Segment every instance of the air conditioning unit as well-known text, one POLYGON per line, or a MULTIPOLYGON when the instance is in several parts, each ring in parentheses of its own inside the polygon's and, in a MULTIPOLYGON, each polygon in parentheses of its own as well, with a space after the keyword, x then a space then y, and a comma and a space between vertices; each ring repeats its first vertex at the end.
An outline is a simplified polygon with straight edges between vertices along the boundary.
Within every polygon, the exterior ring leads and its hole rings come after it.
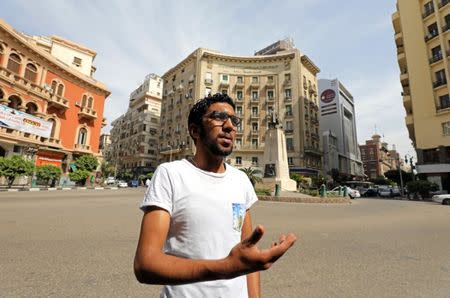
POLYGON ((43 88, 47 91, 52 94, 54 93, 54 91, 51 87, 50 85, 46 84, 44 84, 43 88))
POLYGON ((80 107, 81 107, 81 106, 80 102, 75 102, 75 106, 80 107))

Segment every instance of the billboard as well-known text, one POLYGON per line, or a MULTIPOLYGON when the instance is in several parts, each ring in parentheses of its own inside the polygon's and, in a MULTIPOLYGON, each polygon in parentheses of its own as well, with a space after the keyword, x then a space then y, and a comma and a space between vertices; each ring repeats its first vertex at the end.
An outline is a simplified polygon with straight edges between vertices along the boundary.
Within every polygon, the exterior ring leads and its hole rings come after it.
POLYGON ((53 123, 23 112, 13 109, 4 105, 0 105, 0 126, 9 128, 32 134, 47 138, 50 138, 53 123))

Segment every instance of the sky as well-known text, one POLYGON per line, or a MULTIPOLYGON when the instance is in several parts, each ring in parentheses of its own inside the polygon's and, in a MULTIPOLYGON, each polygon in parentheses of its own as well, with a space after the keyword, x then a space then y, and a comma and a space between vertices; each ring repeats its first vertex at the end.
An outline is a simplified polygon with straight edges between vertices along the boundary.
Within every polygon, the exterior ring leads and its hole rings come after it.
POLYGON ((94 77, 105 84, 112 93, 108 98, 105 107, 105 116, 109 123, 126 112, 130 93, 142 83, 146 74, 153 73, 162 75, 199 47, 204 47, 232 55, 253 55, 255 51, 286 37, 292 38, 296 47, 309 57, 321 70, 317 78, 333 79, 338 78, 354 97, 358 141, 361 145, 376 132, 384 137, 384 141, 396 146, 401 155, 415 155, 405 124, 397 59, 391 16, 395 9, 395 0, 381 1, 337 0, 313 0, 225 1, 207 0, 203 1, 141 0, 130 1, 122 0, 42 0, 38 1, 18 0, 1 0, 0 5, 0 17, 16 29, 27 34, 46 36, 57 35, 97 51, 94 64, 97 68, 94 77))

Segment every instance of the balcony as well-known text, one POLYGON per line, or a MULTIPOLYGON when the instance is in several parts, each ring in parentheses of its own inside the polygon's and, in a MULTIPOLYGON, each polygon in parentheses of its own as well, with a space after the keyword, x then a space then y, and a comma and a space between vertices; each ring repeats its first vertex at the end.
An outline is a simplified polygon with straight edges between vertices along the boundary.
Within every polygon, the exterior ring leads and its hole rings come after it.
POLYGON ((62 97, 55 95, 51 95, 48 100, 48 105, 49 107, 53 107, 57 109, 66 110, 69 108, 69 101, 66 99, 62 97))
POLYGON ((243 88, 244 87, 244 83, 241 79, 241 81, 238 80, 235 85, 237 88, 243 88))
POLYGON ((221 80, 219 84, 219 87, 224 88, 228 88, 229 86, 229 82, 228 80, 224 81, 226 80, 221 80))
POLYGON ((442 80, 438 80, 434 82, 433 83, 433 88, 437 88, 441 86, 446 85, 447 83, 446 79, 440 79, 442 80))
POLYGON ((439 9, 445 6, 449 3, 450 3, 450 0, 441 0, 438 5, 438 7, 439 9))
POLYGON ((285 79, 283 83, 283 86, 288 87, 286 86, 291 86, 292 83, 290 79, 285 79))
POLYGON ((429 33, 424 37, 425 41, 426 42, 427 42, 433 39, 438 36, 438 32, 436 31, 434 31, 429 33))
POLYGON ((268 80, 266 84, 266 87, 271 88, 272 88, 276 85, 275 84, 274 80, 268 80))
POLYGON ((205 85, 212 85, 213 84, 213 80, 211 79, 205 79, 204 81, 205 85))
POLYGON ((78 113, 78 115, 80 118, 84 118, 89 120, 93 120, 97 119, 96 111, 93 110, 93 109, 85 107, 80 107, 80 109, 78 113))
POLYGON ((251 88, 259 88, 260 84, 259 81, 252 81, 250 85, 251 88))
POLYGON ((91 152, 90 149, 90 145, 80 144, 75 144, 74 147, 74 152, 86 153, 90 153, 91 152))
POLYGON ((437 62, 443 59, 443 57, 442 53, 438 53, 440 54, 433 55, 430 59, 429 57, 429 63, 432 64, 437 62))
POLYGON ((398 55, 405 52, 404 46, 402 45, 401 45, 397 47, 397 55, 398 55))
POLYGON ((251 115, 251 119, 256 119, 254 120, 259 119, 260 115, 255 113, 252 113, 251 115))
POLYGON ((413 114, 409 114, 405 117, 405 121, 406 125, 413 125, 414 121, 413 120, 413 114))
POLYGON ((44 142, 46 145, 56 147, 60 147, 60 141, 59 139, 51 138, 47 138, 49 139, 45 139, 44 142))
POLYGON ((443 33, 449 30, 450 28, 450 23, 445 24, 442 28, 442 31, 443 33))
POLYGON ((396 45, 403 45, 403 34, 400 30, 400 32, 396 33, 394 36, 395 41, 396 45))
POLYGON ((285 134, 291 134, 295 131, 293 129, 285 129, 285 134))
POLYGON ((409 75, 407 71, 405 70, 401 72, 400 76, 400 80, 402 84, 402 86, 406 86, 405 87, 409 85, 409 75))
POLYGON ((293 115, 292 111, 286 111, 285 114, 286 117, 293 117, 293 115))
POLYGON ((292 100, 292 96, 290 95, 285 95, 284 97, 284 101, 288 102, 292 100))
POLYGON ((322 152, 317 148, 313 147, 305 147, 304 150, 305 154, 313 155, 318 156, 322 156, 322 152))

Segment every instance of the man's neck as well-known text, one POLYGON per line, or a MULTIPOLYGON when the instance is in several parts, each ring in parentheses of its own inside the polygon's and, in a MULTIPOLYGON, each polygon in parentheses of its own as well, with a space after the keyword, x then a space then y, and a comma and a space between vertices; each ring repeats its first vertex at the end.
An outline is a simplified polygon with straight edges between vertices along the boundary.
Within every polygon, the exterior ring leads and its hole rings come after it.
POLYGON ((225 171, 225 166, 223 157, 217 156, 206 156, 198 154, 196 154, 191 160, 191 161, 196 167, 201 169, 205 171, 217 173, 224 173, 225 171))

